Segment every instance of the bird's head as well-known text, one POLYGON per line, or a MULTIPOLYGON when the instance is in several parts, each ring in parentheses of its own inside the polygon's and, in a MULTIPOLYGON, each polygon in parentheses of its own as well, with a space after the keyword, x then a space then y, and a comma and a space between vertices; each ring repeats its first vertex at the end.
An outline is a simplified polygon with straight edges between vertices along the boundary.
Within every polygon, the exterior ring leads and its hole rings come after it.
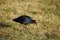
POLYGON ((37 25, 37 21, 36 20, 32 20, 32 24, 33 23, 37 25))

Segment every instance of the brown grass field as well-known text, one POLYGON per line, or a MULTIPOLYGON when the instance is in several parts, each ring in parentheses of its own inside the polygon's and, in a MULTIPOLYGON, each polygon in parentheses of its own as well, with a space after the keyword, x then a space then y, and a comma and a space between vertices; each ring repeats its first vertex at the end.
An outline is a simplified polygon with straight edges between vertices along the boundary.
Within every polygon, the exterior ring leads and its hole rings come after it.
POLYGON ((0 0, 0 40, 60 40, 60 0, 0 0), (32 19, 37 20, 37 25, 35 24, 31 24, 25 25, 14 22, 13 19, 18 17, 22 15, 27 15, 31 17, 32 19))

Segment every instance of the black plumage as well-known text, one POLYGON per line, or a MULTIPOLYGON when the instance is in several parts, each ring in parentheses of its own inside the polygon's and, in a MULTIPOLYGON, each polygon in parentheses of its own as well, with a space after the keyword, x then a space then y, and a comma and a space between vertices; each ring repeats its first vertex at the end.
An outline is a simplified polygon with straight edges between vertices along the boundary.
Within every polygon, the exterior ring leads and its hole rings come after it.
POLYGON ((35 23, 37 22, 34 20, 32 20, 32 18, 26 15, 23 15, 16 18, 12 20, 14 21, 25 25, 35 23))

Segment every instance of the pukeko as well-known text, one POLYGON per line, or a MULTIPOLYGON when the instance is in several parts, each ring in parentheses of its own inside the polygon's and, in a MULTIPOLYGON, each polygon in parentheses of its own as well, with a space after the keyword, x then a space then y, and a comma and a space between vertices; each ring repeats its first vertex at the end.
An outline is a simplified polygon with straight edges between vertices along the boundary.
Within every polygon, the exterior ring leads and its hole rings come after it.
POLYGON ((32 23, 36 24, 36 20, 32 20, 32 18, 26 15, 23 15, 18 17, 12 20, 21 24, 27 25, 28 24, 34 24, 32 23))

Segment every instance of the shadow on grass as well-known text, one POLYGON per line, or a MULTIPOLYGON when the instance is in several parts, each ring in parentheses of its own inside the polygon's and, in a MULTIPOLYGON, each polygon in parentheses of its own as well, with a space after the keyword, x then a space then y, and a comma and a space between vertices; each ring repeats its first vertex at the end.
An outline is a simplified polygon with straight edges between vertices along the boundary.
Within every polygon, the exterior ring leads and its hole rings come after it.
POLYGON ((8 23, 0 23, 0 27, 10 27, 12 26, 8 23))
POLYGON ((58 39, 59 38, 58 35, 57 35, 53 33, 45 33, 46 38, 51 40, 52 39, 58 39))

